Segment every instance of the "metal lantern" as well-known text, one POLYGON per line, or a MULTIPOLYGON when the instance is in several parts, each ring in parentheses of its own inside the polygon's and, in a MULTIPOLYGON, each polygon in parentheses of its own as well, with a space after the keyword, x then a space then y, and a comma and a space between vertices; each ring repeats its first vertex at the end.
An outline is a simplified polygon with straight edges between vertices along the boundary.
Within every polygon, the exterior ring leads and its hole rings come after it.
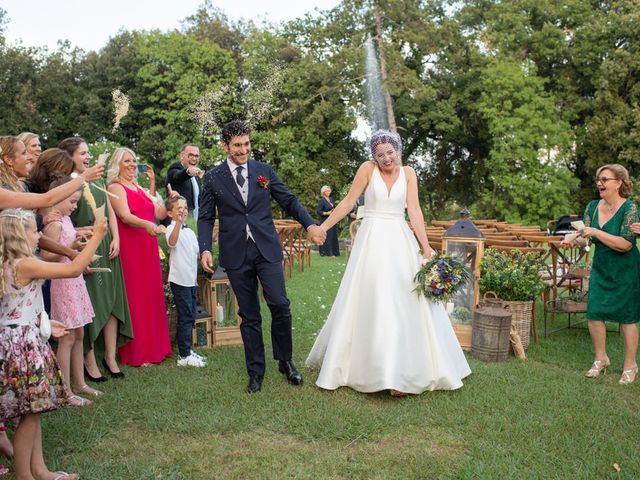
POLYGON ((463 262, 470 278, 469 282, 455 296, 446 306, 455 331, 462 348, 471 349, 471 333, 473 312, 478 304, 480 297, 479 283, 480 271, 480 265, 484 252, 484 236, 469 218, 469 211, 465 208, 460 212, 461 218, 452 226, 444 232, 442 246, 444 254, 458 259, 463 262))
POLYGON ((207 308, 210 313, 211 322, 212 326, 211 331, 211 342, 213 346, 232 345, 242 344, 242 339, 240 331, 241 318, 237 313, 238 307, 236 298, 227 275, 221 267, 218 268, 211 277, 205 280, 205 285, 206 291, 204 297, 207 308))

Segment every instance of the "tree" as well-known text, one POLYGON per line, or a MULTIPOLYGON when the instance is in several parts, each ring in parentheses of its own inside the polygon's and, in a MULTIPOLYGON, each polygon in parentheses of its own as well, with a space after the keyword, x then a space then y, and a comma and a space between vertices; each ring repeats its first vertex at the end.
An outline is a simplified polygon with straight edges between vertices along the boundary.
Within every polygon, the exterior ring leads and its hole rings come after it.
POLYGON ((482 81, 484 88, 478 111, 487 119, 489 133, 493 139, 489 156, 485 161, 486 182, 480 186, 481 202, 476 208, 488 217, 497 216, 511 222, 522 222, 540 224, 551 218, 555 218, 574 210, 572 192, 578 183, 566 166, 565 160, 570 153, 571 126, 560 118, 551 96, 543 91, 543 82, 527 66, 511 60, 495 59, 485 69, 482 81))

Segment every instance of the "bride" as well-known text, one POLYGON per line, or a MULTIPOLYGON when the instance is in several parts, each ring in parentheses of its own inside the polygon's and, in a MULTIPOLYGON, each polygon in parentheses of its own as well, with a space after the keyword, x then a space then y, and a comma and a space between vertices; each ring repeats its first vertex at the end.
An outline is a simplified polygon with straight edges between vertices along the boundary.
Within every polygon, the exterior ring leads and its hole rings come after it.
POLYGON ((307 367, 320 369, 316 384, 321 388, 333 390, 344 385, 360 392, 373 392, 389 390, 392 395, 418 394, 428 390, 450 390, 462 387, 462 379, 471 373, 445 310, 441 304, 429 302, 414 291, 413 279, 422 262, 419 244, 426 259, 433 254, 425 232, 423 216, 419 204, 416 174, 411 167, 401 165, 401 139, 396 133, 381 130, 373 134, 370 145, 373 161, 366 162, 359 168, 348 194, 320 227, 326 231, 348 214, 361 194, 365 193, 365 214, 358 232, 335 302, 306 361, 307 367), (405 205, 416 237, 405 222, 405 205))

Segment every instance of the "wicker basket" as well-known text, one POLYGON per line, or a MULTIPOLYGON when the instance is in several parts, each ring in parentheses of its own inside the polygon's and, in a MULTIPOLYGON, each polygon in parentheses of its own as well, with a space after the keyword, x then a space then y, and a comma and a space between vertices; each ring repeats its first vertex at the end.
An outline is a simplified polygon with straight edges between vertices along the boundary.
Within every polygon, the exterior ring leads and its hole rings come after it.
POLYGON ((529 347, 530 340, 531 324, 532 320, 533 306, 534 300, 530 300, 528 301, 504 301, 504 307, 512 313, 512 324, 517 330, 522 342, 522 344, 525 350, 529 347))

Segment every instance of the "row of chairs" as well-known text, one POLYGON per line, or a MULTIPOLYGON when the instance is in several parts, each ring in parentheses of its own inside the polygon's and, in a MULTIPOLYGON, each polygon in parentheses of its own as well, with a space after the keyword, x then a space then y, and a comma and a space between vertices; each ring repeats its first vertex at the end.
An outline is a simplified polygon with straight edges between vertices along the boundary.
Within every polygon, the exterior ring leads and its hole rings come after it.
POLYGON ((306 231, 300 223, 294 220, 283 219, 274 221, 275 226, 280 239, 281 246, 283 253, 283 266, 285 273, 285 278, 291 278, 294 264, 296 263, 300 272, 304 271, 305 266, 310 267, 311 261, 311 249, 308 241, 306 237, 306 231))
MULTIPOLYGON (((565 248, 560 244, 564 236, 554 235, 549 235, 538 226, 531 226, 501 222, 493 220, 472 220, 485 237, 484 247, 502 251, 511 251, 518 250, 524 253, 532 252, 539 254, 542 262, 545 266, 540 273, 546 287, 542 295, 542 300, 545 307, 545 333, 546 327, 547 309, 549 305, 554 305, 565 290, 569 292, 577 289, 584 290, 586 282, 583 278, 572 273, 572 269, 578 261, 584 258, 585 251, 578 248, 565 248)), ((438 251, 442 251, 442 239, 447 228, 453 225, 453 221, 434 221, 426 230, 431 246, 438 251)), ((538 341, 536 317, 534 310, 532 330, 534 341, 538 341)), ((551 311, 552 319, 555 312, 551 311)))

